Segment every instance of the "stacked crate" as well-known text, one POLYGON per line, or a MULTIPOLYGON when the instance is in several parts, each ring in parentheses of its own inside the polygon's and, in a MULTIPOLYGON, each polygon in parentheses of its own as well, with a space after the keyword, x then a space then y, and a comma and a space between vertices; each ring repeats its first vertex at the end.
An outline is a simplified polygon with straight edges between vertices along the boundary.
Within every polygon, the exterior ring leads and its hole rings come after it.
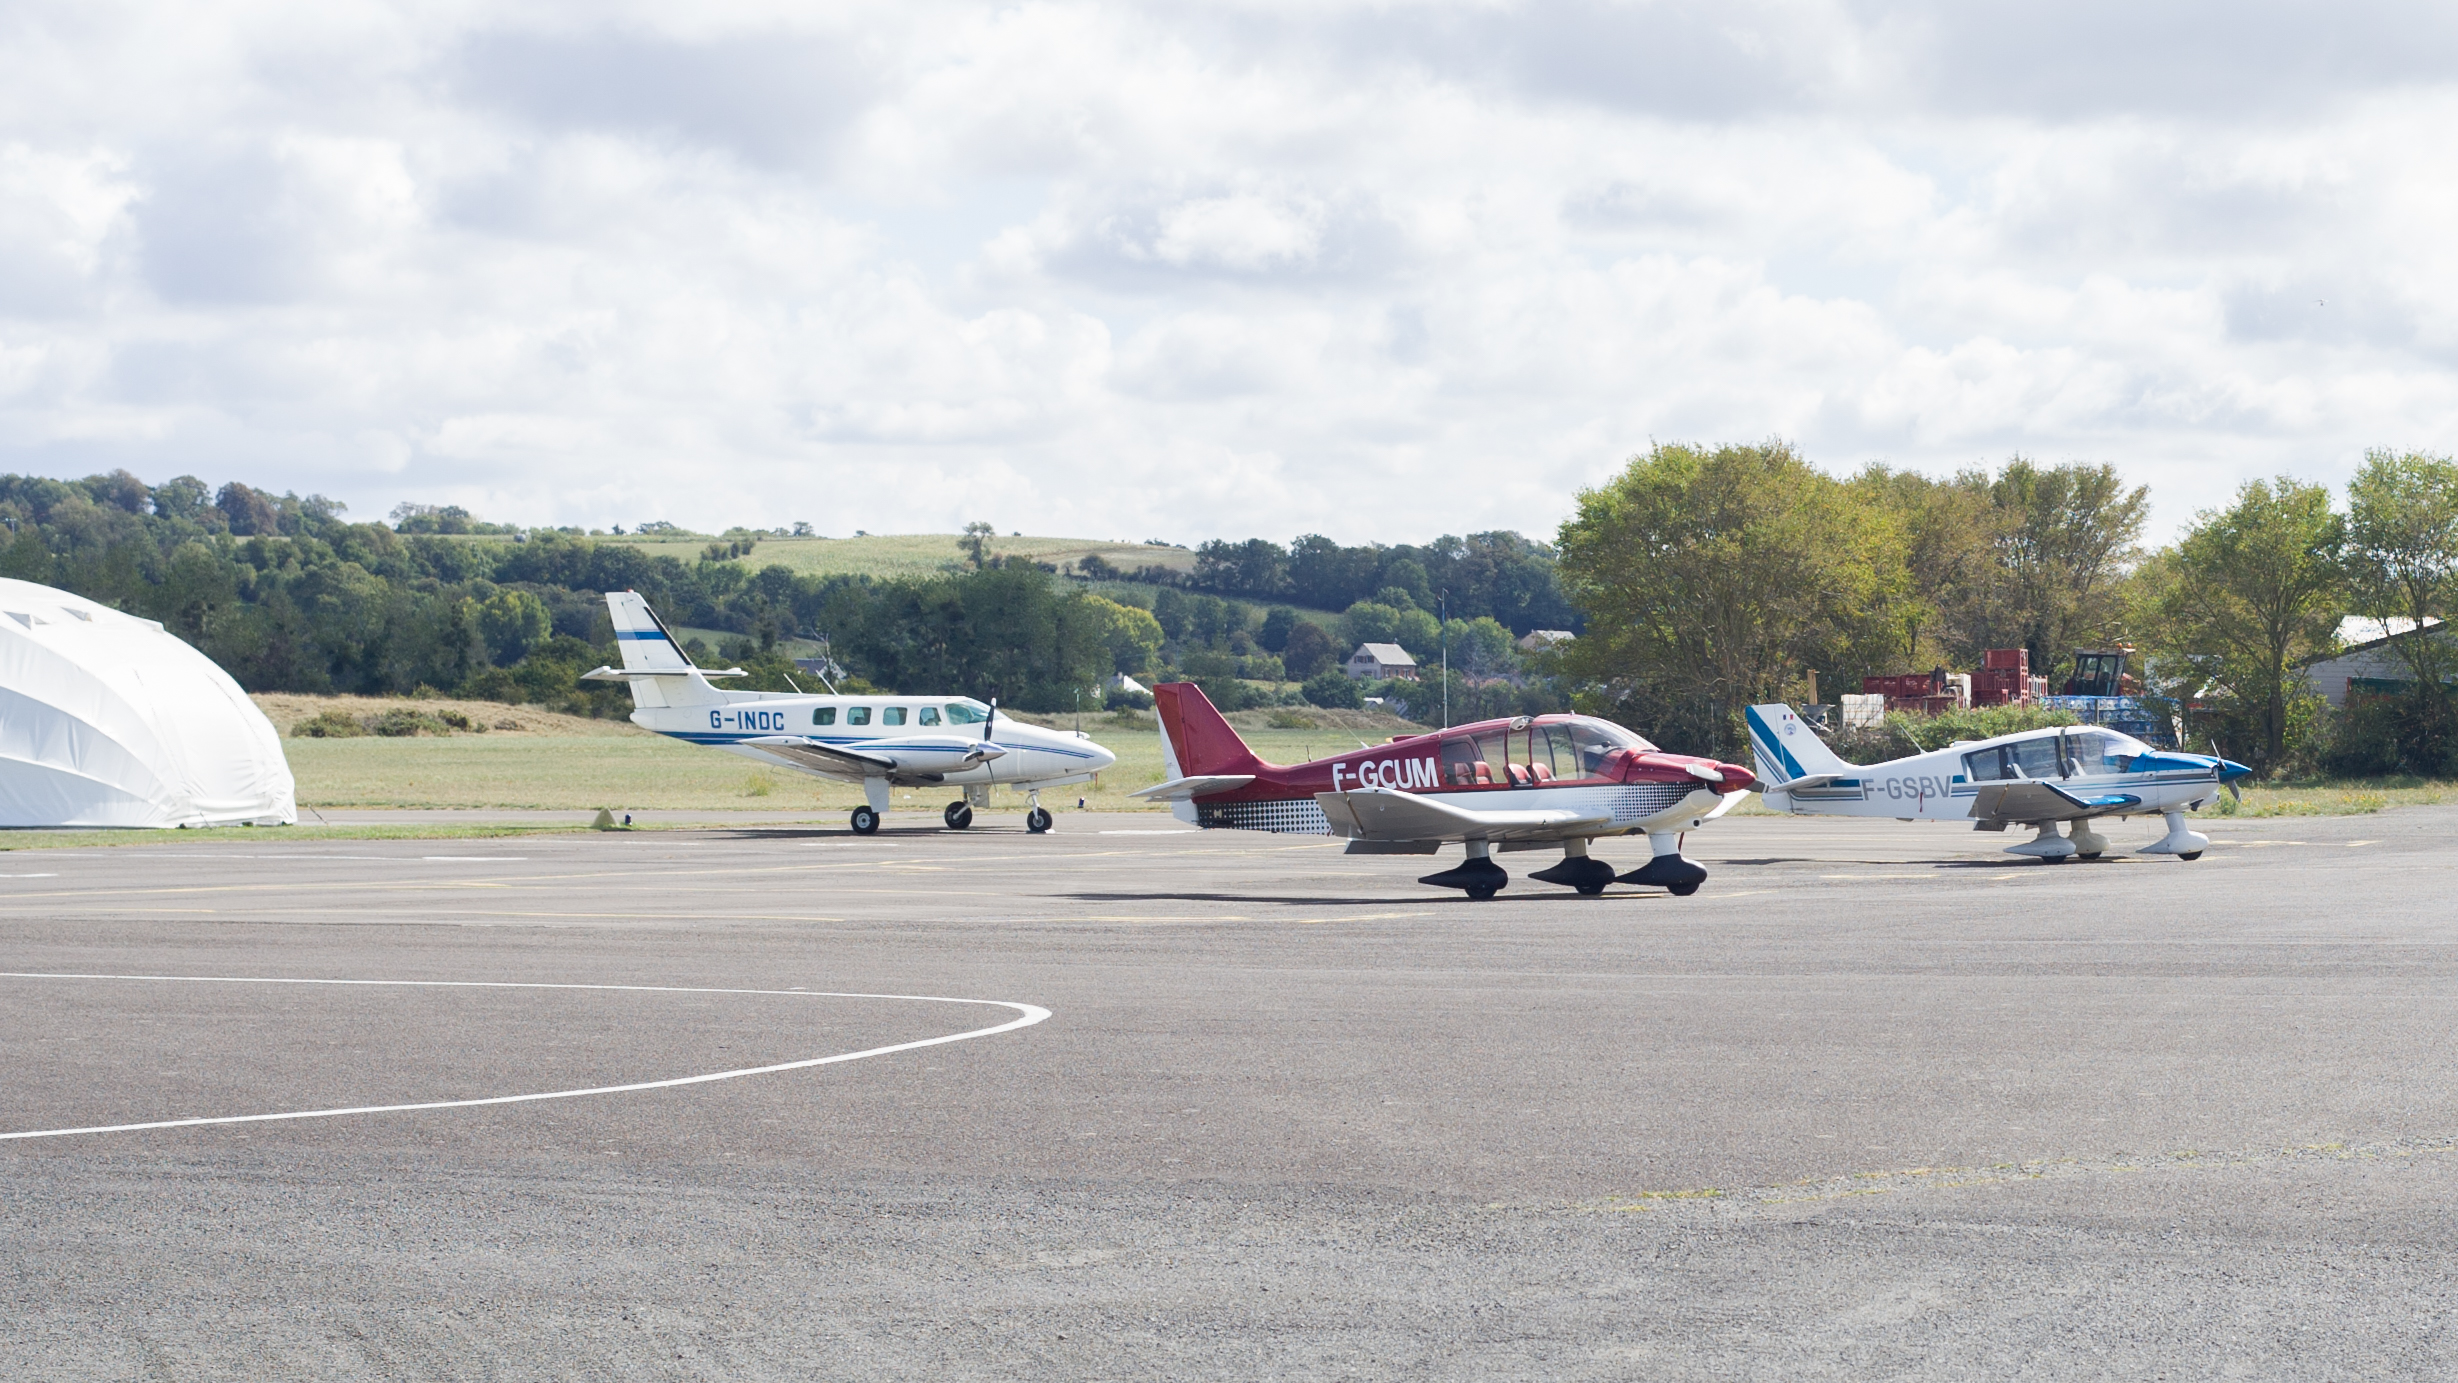
POLYGON ((1972 674, 1972 704, 1976 706, 2035 704, 2047 695, 2046 678, 2031 675, 2027 648, 1986 650, 1981 668, 1972 674))
POLYGON ((1957 689, 1946 675, 1942 672, 1872 676, 1863 678, 1863 695, 1882 695, 1888 711, 1938 715, 1958 705, 1957 689))

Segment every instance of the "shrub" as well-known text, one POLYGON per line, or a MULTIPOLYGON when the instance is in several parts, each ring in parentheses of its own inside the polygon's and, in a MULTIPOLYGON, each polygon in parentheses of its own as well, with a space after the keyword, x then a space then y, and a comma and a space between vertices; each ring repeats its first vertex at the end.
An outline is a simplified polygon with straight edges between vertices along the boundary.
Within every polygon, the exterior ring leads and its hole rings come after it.
POLYGON ((1302 688, 1302 694, 1310 704, 1329 709, 1361 709, 1364 703, 1363 695, 1356 682, 1341 671, 1331 670, 1319 673, 1307 679, 1302 688))
POLYGON ((432 716, 404 708, 390 708, 369 717, 363 722, 370 733, 386 737, 413 737, 422 733, 448 734, 449 730, 442 721, 432 716))
POLYGON ((325 710, 315 717, 297 724, 291 732, 293 737, 322 738, 361 737, 367 732, 358 720, 339 710, 325 710))
POLYGON ((2458 772, 2458 734, 2453 733, 2449 702, 2440 698, 2428 698, 2411 691, 2405 694, 2351 696, 2338 714, 2326 747, 2320 754, 2322 766, 2335 776, 2368 777, 2405 773, 2436 778, 2458 772))
POLYGON ((1104 709, 1111 711, 1130 710, 1149 710, 1154 704, 1154 699, 1149 692, 1128 690, 1124 688, 1110 688, 1104 696, 1104 709))

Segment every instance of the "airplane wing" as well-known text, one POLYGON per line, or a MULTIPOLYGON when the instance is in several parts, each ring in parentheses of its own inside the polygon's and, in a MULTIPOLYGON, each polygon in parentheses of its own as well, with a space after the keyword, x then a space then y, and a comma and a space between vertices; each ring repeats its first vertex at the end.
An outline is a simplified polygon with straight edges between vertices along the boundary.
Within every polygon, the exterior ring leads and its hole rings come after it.
POLYGON ((1434 840, 1476 838, 1489 840, 1546 839, 1577 833, 1579 828, 1608 826, 1612 817, 1567 810, 1478 811, 1455 806, 1426 796, 1388 789, 1364 788, 1341 792, 1315 794, 1336 835, 1369 840, 1434 840))
POLYGON ((1982 783, 1976 792, 1970 814, 1973 818, 2028 822, 2076 819, 2111 814, 2141 805, 2141 798, 2119 792, 2084 797, 2049 782, 2034 780, 1982 783))
POLYGON ((1170 802, 1189 801, 1196 797, 1232 791, 1254 782, 1254 775, 1196 775, 1174 779, 1128 794, 1132 797, 1170 802))
POLYGON ((900 770, 895 759, 844 748, 797 736, 770 736, 747 739, 739 742, 767 752, 815 774, 857 783, 867 778, 891 776, 900 770))

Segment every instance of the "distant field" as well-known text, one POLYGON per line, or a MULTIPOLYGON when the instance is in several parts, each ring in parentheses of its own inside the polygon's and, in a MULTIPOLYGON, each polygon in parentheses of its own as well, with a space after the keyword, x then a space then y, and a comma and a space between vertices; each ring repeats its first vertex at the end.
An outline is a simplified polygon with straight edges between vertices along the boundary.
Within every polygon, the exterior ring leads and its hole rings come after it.
MULTIPOLYGON (((970 562, 957 534, 926 534, 835 538, 762 538, 745 563, 754 568, 781 565, 801 575, 859 574, 886 576, 923 574, 970 562)), ((1192 569, 1195 554, 1183 548, 1149 546, 1141 543, 1055 537, 1007 536, 990 539, 988 549, 995 556, 1018 556, 1059 566, 1094 553, 1124 571, 1154 564, 1181 571, 1192 569)), ((621 543, 688 562, 697 561, 711 540, 627 536, 598 538, 594 541, 621 543)))

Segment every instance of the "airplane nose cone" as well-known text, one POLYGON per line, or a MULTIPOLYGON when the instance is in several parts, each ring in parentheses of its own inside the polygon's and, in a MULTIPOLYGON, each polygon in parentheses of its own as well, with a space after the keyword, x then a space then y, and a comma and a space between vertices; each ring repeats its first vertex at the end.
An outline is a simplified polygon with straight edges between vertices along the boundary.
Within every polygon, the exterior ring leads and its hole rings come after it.
POLYGON ((2222 758, 2217 761, 2220 779, 2224 783, 2232 782, 2249 776, 2252 770, 2246 765, 2222 758))
POLYGON ((1713 766, 1720 772, 1723 786, 1718 790, 1723 793, 1731 793, 1753 788, 1756 783, 1756 776, 1752 769, 1728 763, 1718 763, 1713 766))
POLYGON ((1097 772, 1105 769, 1117 762, 1115 753, 1096 743, 1088 742, 1086 747, 1092 756, 1091 770, 1097 772))

